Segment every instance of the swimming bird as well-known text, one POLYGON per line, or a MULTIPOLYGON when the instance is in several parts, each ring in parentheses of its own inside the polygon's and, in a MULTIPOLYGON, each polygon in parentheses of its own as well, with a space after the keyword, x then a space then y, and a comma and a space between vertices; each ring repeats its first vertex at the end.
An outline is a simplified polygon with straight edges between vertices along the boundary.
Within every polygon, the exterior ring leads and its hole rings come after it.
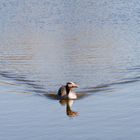
POLYGON ((73 82, 69 82, 67 83, 66 84, 66 85, 61 86, 59 89, 57 94, 60 99, 77 99, 77 96, 75 92, 73 92, 73 89, 78 87, 78 85, 73 82))

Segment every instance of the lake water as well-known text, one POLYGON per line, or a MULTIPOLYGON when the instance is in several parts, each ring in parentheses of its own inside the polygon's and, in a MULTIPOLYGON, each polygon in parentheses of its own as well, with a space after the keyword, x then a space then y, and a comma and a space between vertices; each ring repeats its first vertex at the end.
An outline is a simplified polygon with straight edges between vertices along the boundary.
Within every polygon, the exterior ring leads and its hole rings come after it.
POLYGON ((139 140, 140 138, 140 56, 140 0, 116 0, 102 0, 98 1, 92 0, 71 0, 67 1, 63 0, 29 0, 1 0, 0 5, 0 139, 3 140, 58 140, 62 139, 85 140, 119 140, 139 140), (43 95, 50 93, 56 93, 59 87, 68 81, 72 81, 78 83, 80 87, 75 91, 84 93, 90 96, 74 101, 71 107, 72 111, 76 111, 80 114, 74 117, 67 115, 67 107, 70 103, 61 103, 57 100, 52 100, 43 95))

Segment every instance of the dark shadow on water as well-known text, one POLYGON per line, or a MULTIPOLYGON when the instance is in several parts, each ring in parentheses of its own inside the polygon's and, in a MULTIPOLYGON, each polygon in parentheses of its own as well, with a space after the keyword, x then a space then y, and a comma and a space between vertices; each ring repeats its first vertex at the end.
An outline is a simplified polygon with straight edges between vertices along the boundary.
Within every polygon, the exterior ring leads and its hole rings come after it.
POLYGON ((26 76, 15 74, 17 73, 13 73, 2 71, 0 72, 0 76, 1 76, 5 78, 10 79, 14 81, 18 84, 22 84, 28 86, 30 88, 37 89, 41 89, 39 90, 44 89, 46 89, 41 85, 39 85, 35 83, 37 81, 27 79, 26 76))
POLYGON ((95 86, 91 87, 87 87, 83 89, 84 91, 88 93, 92 93, 104 91, 108 91, 114 86, 126 84, 134 83, 140 81, 140 76, 133 78, 124 79, 121 81, 114 82, 107 84, 103 84, 93 87, 95 86))

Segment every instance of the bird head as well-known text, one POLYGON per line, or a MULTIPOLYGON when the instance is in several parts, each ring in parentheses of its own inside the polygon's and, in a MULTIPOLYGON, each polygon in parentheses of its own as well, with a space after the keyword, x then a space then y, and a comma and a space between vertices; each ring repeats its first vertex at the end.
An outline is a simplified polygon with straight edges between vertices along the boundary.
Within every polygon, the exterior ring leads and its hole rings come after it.
POLYGON ((70 89, 75 88, 78 88, 78 85, 73 82, 69 82, 65 85, 70 89))

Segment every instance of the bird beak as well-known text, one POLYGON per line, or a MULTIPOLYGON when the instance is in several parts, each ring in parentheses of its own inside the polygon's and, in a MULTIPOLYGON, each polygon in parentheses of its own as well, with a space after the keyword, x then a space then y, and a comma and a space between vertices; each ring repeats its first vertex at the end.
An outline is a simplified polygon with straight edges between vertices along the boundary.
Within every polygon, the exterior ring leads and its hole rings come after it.
POLYGON ((75 84, 71 87, 76 88, 78 88, 78 86, 79 85, 75 84))

